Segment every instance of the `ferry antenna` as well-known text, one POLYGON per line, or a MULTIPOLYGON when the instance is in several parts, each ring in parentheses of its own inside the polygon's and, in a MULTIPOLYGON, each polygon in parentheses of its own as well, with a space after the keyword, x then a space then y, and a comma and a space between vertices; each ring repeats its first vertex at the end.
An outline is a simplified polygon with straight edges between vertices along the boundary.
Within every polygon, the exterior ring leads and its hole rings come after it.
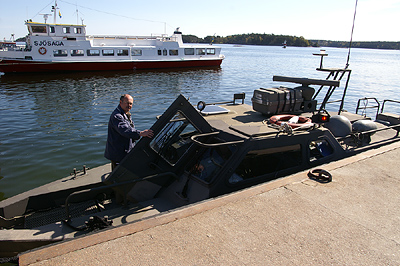
POLYGON ((44 19, 46 25, 47 22, 47 18, 48 20, 49 16, 52 16, 52 14, 40 14, 38 15, 42 15, 44 19))

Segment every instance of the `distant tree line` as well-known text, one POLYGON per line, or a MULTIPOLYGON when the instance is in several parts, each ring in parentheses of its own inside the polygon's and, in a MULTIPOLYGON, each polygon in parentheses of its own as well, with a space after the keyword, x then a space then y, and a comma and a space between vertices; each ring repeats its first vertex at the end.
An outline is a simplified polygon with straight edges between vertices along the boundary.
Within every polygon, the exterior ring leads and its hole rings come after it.
MULTIPOLYGON (((301 36, 300 37, 285 35, 263 34, 252 33, 248 34, 229 35, 225 37, 217 36, 209 36, 202 38, 192 35, 183 35, 183 42, 188 43, 205 43, 228 44, 251 45, 258 45, 281 46, 286 41, 287 46, 307 47, 311 46, 316 47, 326 47, 349 48, 349 42, 343 41, 312 40, 308 40, 301 36)), ((374 42, 352 42, 352 48, 391 49, 400 50, 400 42, 383 42, 378 41, 374 42)))
MULTIPOLYGON (((372 42, 352 42, 351 46, 354 48, 360 48, 379 49, 387 49, 400 50, 400 42, 385 42, 376 41, 372 42)), ((331 47, 344 48, 348 48, 350 43, 349 42, 341 41, 336 41, 316 40, 309 40, 312 45, 315 46, 331 47)))
POLYGON ((193 35, 183 35, 183 41, 186 43, 205 43, 228 44, 251 45, 258 45, 281 46, 286 41, 287 46, 293 46, 304 47, 311 46, 310 42, 303 37, 299 37, 286 35, 262 34, 253 33, 249 34, 245 34, 231 35, 225 37, 217 36, 208 36, 203 39, 193 35))

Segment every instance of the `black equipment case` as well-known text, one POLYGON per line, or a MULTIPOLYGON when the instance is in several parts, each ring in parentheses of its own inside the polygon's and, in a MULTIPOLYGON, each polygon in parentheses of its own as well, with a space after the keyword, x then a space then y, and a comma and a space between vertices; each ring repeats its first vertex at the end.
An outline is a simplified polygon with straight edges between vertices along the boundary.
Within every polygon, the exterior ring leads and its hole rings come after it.
POLYGON ((302 90, 294 88, 294 89, 283 87, 278 88, 262 88, 254 90, 252 101, 253 109, 266 115, 270 115, 286 113, 297 113, 301 112, 302 104, 304 100, 302 94, 302 90))

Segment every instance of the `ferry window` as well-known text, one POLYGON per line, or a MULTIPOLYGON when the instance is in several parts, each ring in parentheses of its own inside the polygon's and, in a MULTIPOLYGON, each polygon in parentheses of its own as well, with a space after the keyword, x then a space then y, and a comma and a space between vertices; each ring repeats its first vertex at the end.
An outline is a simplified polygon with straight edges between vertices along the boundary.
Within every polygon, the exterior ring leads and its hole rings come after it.
POLYGON ((194 48, 185 48, 184 51, 185 55, 194 55, 194 48))
POLYGON ((169 50, 169 55, 172 56, 178 56, 178 50, 169 50))
POLYGON ((55 27, 54 26, 50 26, 50 33, 55 33, 55 27))
POLYGON ((158 55, 161 56, 162 55, 162 51, 160 50, 158 50, 158 55))
POLYGON ((253 150, 247 153, 245 157, 236 169, 234 174, 229 178, 229 183, 234 184, 243 181, 269 174, 275 173, 274 177, 280 171, 298 166, 300 166, 302 161, 301 151, 301 147, 298 143, 298 145, 294 145, 275 148, 271 148, 258 150, 253 150))
POLYGON ((207 54, 215 55, 215 48, 207 48, 207 54))
POLYGON ((141 56, 142 54, 142 50, 140 49, 132 49, 131 51, 131 55, 134 56, 141 56))
POLYGON ((128 56, 129 54, 128 50, 126 49, 118 49, 117 51, 117 55, 120 56, 128 56))
POLYGON ((46 26, 31 26, 32 32, 33 33, 47 33, 47 29, 46 26))
POLYGON ((63 27, 63 33, 65 34, 69 34, 70 32, 70 27, 63 27))
POLYGON ((102 50, 103 57, 104 56, 114 56, 114 50, 110 49, 106 49, 108 50, 102 50))
POLYGON ((190 137, 195 134, 198 134, 198 132, 195 128, 186 118, 182 113, 178 111, 168 123, 164 127, 153 139, 150 143, 150 147, 156 152, 171 165, 175 165, 183 156, 187 151, 192 144, 190 137))
POLYGON ((89 49, 88 51, 87 49, 87 55, 90 56, 98 56, 100 55, 100 51, 98 50, 93 49, 89 49))
POLYGON ((76 29, 75 27, 75 34, 82 34, 82 28, 81 27, 77 27, 76 29))
POLYGON ((197 48, 196 50, 196 54, 199 55, 205 55, 206 51, 205 50, 207 49, 203 48, 197 48))
POLYGON ((84 56, 84 50, 71 50, 71 56, 84 56))
POLYGON ((332 154, 333 154, 333 148, 326 139, 320 139, 315 141, 310 142, 309 146, 310 152, 310 162, 313 162, 323 158, 332 154))
POLYGON ((167 50, 165 48, 163 51, 163 56, 167 56, 167 50))
POLYGON ((53 54, 55 57, 59 57, 66 56, 68 55, 67 50, 53 50, 53 54))

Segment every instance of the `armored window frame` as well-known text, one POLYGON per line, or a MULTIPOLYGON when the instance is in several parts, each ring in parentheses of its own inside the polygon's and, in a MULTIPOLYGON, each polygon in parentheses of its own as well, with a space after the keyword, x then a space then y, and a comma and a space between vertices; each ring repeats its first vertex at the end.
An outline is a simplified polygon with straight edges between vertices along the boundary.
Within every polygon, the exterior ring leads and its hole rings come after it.
POLYGON ((199 133, 195 127, 186 117, 181 111, 177 111, 175 114, 159 133, 154 137, 150 143, 150 147, 161 157, 171 165, 173 166, 179 162, 181 158, 183 158, 193 144, 191 140, 190 141, 190 136, 194 135, 199 133))

